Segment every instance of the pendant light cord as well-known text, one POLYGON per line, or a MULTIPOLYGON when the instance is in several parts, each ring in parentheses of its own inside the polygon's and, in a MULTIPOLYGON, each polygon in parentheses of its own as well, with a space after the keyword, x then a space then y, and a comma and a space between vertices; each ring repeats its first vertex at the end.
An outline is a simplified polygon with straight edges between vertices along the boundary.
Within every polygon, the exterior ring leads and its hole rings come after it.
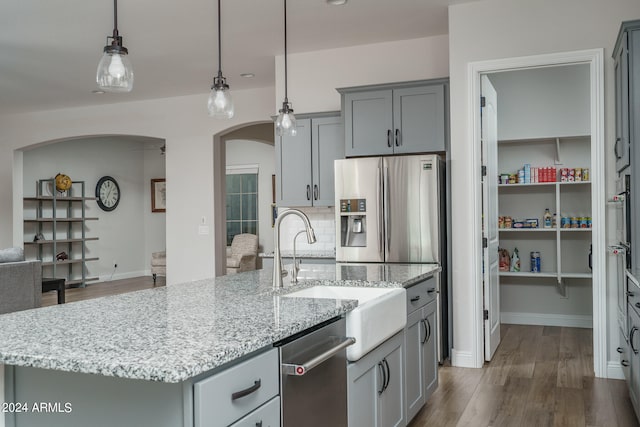
POLYGON ((287 81, 287 25, 287 0, 284 0, 284 62, 285 68, 284 72, 285 76, 285 93, 284 102, 288 104, 287 81))
POLYGON ((222 77, 221 64, 221 0, 218 0, 218 58, 219 62, 218 77, 222 77))
POLYGON ((119 35, 118 31, 117 14, 117 0, 114 0, 114 26, 113 35, 114 39, 118 37, 119 35))

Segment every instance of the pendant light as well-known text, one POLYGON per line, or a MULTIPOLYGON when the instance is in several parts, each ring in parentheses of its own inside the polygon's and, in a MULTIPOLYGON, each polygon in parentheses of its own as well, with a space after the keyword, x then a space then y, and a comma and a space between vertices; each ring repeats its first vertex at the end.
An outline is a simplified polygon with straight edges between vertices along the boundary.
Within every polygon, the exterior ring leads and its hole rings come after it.
POLYGON ((106 92, 131 92, 133 85, 134 76, 131 64, 128 58, 128 50, 122 44, 122 37, 119 35, 117 25, 117 0, 114 0, 114 24, 113 35, 107 37, 107 44, 103 50, 104 53, 98 65, 96 80, 98 87, 106 92), (112 39, 110 44, 108 39, 112 39))
POLYGON ((292 104, 288 101, 287 90, 287 27, 286 10, 287 0, 284 0, 284 64, 285 86, 285 95, 282 107, 279 111, 279 114, 275 122, 276 130, 276 134, 279 136, 295 136, 297 132, 296 125, 296 120, 293 113, 292 104))
POLYGON ((221 65, 221 0, 218 0, 218 74, 214 78, 207 104, 209 115, 216 118, 225 119, 231 119, 234 115, 234 107, 230 92, 229 91, 229 86, 226 82, 226 78, 222 76, 221 65))

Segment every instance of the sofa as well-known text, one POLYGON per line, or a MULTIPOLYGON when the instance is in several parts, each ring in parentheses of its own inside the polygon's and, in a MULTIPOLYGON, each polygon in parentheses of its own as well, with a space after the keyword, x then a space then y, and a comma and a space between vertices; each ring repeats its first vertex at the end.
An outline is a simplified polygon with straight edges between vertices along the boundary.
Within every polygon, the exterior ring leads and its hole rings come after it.
POLYGON ((8 313, 18 311, 40 307, 42 294, 42 272, 41 261, 19 261, 15 262, 4 262, 0 263, 0 314, 8 313))

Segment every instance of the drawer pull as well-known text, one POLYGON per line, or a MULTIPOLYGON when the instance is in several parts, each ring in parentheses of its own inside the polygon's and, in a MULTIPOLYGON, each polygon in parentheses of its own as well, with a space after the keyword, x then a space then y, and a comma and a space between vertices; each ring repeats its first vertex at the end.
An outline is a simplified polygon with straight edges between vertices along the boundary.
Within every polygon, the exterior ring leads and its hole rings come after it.
POLYGON ((232 401, 241 398, 245 397, 253 393, 258 390, 261 386, 261 380, 259 379, 255 381, 254 380, 254 385, 243 390, 236 392, 234 392, 231 396, 232 401))
POLYGON ((418 295, 419 296, 412 297, 410 300, 410 302, 416 302, 420 300, 420 296, 418 295))
POLYGON ((255 426, 258 427, 262 427, 263 423, 262 424, 262 420, 258 421, 260 422, 256 422, 255 426))
POLYGON ((432 293, 436 291, 436 290, 435 288, 431 288, 427 290, 427 293, 432 293))
POLYGON ((621 347, 617 347, 616 351, 621 354, 623 353, 623 349, 621 347))
POLYGON ((626 360, 622 360, 621 363, 622 366, 627 367, 629 366, 629 364, 626 360))
POLYGON ((628 297, 633 297, 634 295, 634 293, 630 291, 626 291, 628 292, 626 293, 628 297))

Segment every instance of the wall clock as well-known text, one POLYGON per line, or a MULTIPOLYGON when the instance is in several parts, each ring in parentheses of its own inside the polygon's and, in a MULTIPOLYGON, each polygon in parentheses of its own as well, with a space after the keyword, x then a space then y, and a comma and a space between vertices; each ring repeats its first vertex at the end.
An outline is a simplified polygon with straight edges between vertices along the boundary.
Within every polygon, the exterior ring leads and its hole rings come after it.
POLYGON ((117 182, 113 177, 105 176, 98 180, 95 193, 98 206, 105 211, 112 211, 117 207, 120 200, 120 190, 117 182))

